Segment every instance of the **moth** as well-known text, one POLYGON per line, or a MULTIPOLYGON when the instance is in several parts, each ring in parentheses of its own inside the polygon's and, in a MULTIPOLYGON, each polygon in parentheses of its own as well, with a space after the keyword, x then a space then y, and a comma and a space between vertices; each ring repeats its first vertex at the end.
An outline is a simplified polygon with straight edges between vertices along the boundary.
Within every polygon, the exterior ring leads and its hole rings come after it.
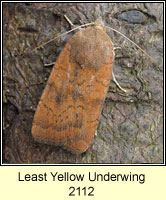
POLYGON ((53 67, 52 71, 46 85, 39 102, 34 116, 32 128, 32 135, 35 140, 49 144, 62 145, 66 148, 75 153, 80 154, 86 151, 93 140, 101 114, 102 106, 106 96, 110 81, 112 72, 112 68, 114 57, 114 48, 110 38, 107 34, 103 22, 97 19, 93 26, 81 30, 73 35, 66 44, 53 67))

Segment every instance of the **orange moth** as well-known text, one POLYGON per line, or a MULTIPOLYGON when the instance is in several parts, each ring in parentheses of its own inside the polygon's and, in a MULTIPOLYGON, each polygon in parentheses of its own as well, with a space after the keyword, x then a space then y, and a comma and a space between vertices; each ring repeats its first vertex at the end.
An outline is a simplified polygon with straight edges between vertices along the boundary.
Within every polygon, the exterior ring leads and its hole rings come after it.
POLYGON ((63 50, 59 56, 53 68, 38 105, 34 116, 32 128, 32 135, 35 140, 46 143, 59 145, 63 145, 64 147, 77 154, 81 154, 87 150, 93 139, 96 131, 101 114, 102 106, 106 96, 110 81, 112 70, 112 66, 114 58, 114 54, 113 45, 109 37, 106 33, 104 25, 101 20, 96 20, 93 26, 81 30, 73 35, 66 44, 63 50))

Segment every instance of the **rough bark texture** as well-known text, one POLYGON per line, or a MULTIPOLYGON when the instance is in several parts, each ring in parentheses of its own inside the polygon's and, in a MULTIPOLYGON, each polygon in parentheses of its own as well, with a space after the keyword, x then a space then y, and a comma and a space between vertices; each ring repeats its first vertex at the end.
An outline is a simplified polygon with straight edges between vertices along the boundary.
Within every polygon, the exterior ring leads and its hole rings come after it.
POLYGON ((122 163, 163 163, 163 65, 162 61, 163 53, 163 3, 70 3, 3 3, 3 162, 8 163, 122 163), (149 59, 144 55, 134 46, 118 34, 108 30, 108 33, 115 46, 120 46, 121 48, 115 51, 114 72, 118 81, 128 92, 123 94, 111 80, 109 91, 103 107, 102 116, 98 128, 97 135, 89 149, 84 155, 75 155, 65 150, 61 147, 50 146, 45 144, 41 144, 34 141, 31 134, 31 129, 33 116, 47 79, 52 68, 45 67, 44 64, 54 62, 62 49, 64 44, 73 33, 72 33, 50 43, 42 49, 32 52, 32 50, 39 45, 70 29, 69 25, 63 17, 65 13, 75 25, 95 21, 97 17, 101 17, 106 25, 118 30, 134 41, 153 57, 154 61, 149 59))

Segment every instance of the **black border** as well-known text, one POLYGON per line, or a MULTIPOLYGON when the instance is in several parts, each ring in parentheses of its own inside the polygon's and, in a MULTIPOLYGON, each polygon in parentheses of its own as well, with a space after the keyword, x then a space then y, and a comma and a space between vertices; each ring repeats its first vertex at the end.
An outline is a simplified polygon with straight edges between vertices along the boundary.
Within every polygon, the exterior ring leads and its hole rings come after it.
MULTIPOLYGON (((101 3, 163 3, 163 23, 164 21, 163 28, 163 35, 164 33, 163 42, 163 47, 164 45, 163 54, 163 59, 164 63, 163 70, 163 81, 164 85, 163 90, 163 134, 163 163, 159 164, 160 163, 152 164, 148 163, 138 164, 110 164, 112 163, 105 164, 107 163, 101 164, 89 164, 87 163, 81 164, 75 163, 77 164, 3 164, 2 161, 2 152, 3 148, 2 144, 3 126, 3 102, 2 98, 3 98, 3 73, 3 51, 1 51, 1 79, 2 77, 1 82, 1 161, 0 166, 45 166, 45 167, 50 166, 165 166, 165 141, 165 1, 119 1, 101 1, 101 3)), ((3 33, 2 29, 3 25, 2 26, 3 20, 3 14, 2 16, 3 10, 3 3, 51 3, 49 2, 56 3, 100 3, 100 1, 36 1, 2 1, 1 4, 1 47, 3 47, 3 37, 2 33, 3 33)))

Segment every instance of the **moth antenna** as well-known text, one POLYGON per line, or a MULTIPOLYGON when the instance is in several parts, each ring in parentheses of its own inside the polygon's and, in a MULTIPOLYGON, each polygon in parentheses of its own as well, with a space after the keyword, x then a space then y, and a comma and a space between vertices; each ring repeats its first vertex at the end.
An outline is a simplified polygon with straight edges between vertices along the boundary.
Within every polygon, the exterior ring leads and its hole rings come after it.
POLYGON ((84 27, 91 25, 94 25, 96 23, 92 22, 90 23, 84 24, 72 29, 72 30, 66 32, 61 34, 56 37, 55 37, 52 39, 38 46, 31 51, 34 51, 42 47, 51 42, 60 37, 69 33, 73 31, 81 28, 84 27))
POLYGON ((133 41, 123 34, 117 30, 112 28, 108 26, 105 26, 106 28, 111 29, 111 30, 116 32, 122 36, 133 44, 141 51, 146 55, 152 60, 154 61, 154 59, 147 53, 138 45, 133 41))

